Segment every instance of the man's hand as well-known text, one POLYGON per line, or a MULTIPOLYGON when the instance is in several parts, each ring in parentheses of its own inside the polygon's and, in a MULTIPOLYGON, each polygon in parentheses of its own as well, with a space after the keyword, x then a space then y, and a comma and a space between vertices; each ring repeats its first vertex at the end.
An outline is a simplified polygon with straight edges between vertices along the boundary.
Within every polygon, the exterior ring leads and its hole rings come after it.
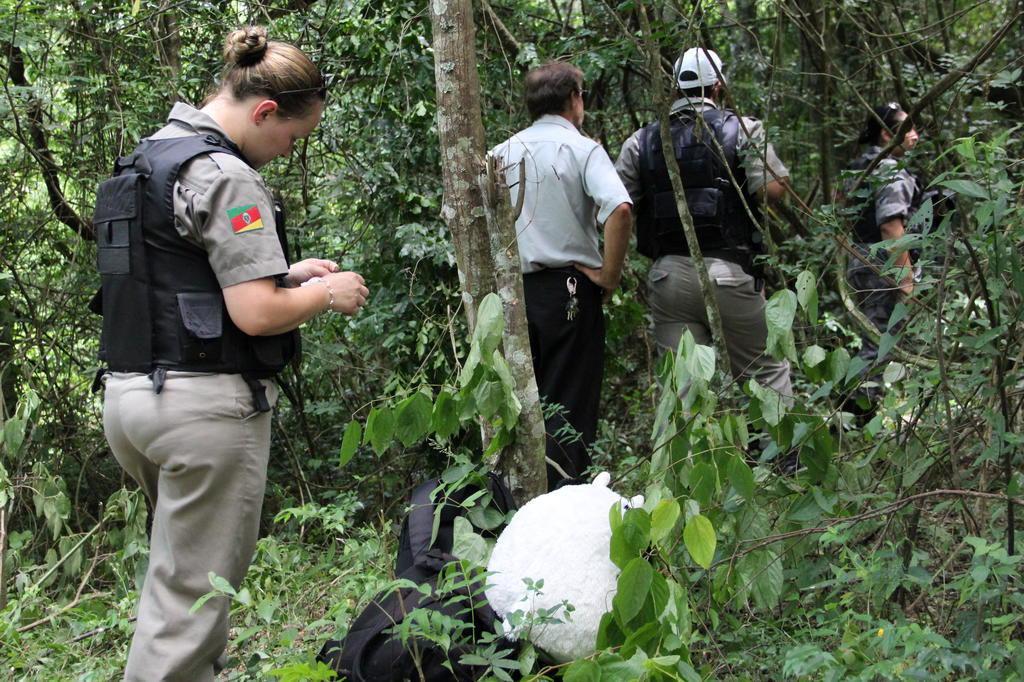
POLYGON ((573 266, 604 291, 603 301, 608 302, 620 282, 627 248, 632 230, 632 206, 628 203, 621 203, 611 212, 604 225, 604 250, 602 267, 595 269, 573 263, 573 266))
POLYGON ((591 281, 603 290, 603 294, 602 298, 603 302, 608 302, 621 280, 621 269, 615 273, 607 272, 604 267, 596 269, 577 264, 573 264, 575 268, 581 272, 591 281))
POLYGON ((353 316, 366 302, 369 295, 369 291, 362 276, 355 272, 347 271, 345 272, 332 272, 322 276, 324 280, 333 291, 334 299, 332 310, 353 316))
POLYGON ((285 279, 289 286, 297 286, 315 276, 323 277, 339 271, 339 266, 333 261, 325 259, 309 258, 292 265, 285 279))

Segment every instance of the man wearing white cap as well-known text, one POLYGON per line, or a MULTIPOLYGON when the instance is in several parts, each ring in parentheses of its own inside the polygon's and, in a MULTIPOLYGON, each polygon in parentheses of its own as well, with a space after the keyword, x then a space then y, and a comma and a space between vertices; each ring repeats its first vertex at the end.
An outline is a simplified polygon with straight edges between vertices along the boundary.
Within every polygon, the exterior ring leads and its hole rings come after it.
MULTIPOLYGON (((765 299, 760 278, 756 275, 752 259, 761 252, 760 205, 780 199, 789 173, 765 138, 762 122, 738 115, 718 105, 725 82, 722 61, 715 52, 705 48, 690 48, 677 60, 673 71, 681 97, 672 104, 670 116, 675 154, 698 239, 718 300, 732 372, 737 379, 752 377, 786 397, 792 394, 788 363, 766 354, 765 299)), ((680 221, 662 147, 659 122, 654 122, 637 131, 624 144, 615 166, 636 207, 637 251, 655 260, 647 278, 656 342, 662 351, 673 351, 688 328, 698 343, 711 345, 711 336, 700 286, 680 221)))

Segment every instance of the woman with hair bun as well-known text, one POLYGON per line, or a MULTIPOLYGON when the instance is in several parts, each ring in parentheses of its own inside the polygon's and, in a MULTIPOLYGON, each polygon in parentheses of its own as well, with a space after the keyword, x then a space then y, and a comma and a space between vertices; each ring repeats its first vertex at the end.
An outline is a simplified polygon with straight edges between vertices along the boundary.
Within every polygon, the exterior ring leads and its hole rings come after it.
POLYGON ((210 681, 223 665, 228 632, 228 600, 217 597, 190 613, 198 598, 211 590, 210 573, 240 587, 257 542, 269 452, 271 410, 278 393, 272 377, 292 360, 298 349, 297 326, 318 314, 333 311, 353 315, 363 306, 369 293, 361 276, 320 258, 288 264, 282 212, 257 170, 290 150, 317 127, 324 109, 325 83, 320 71, 302 51, 287 43, 269 40, 263 27, 246 27, 228 35, 223 52, 225 65, 219 82, 200 109, 180 102, 173 107, 166 125, 117 162, 113 177, 100 185, 94 214, 102 288, 95 302, 103 316, 100 356, 105 363, 104 431, 117 461, 138 483, 154 507, 150 556, 124 679, 210 681))
MULTIPOLYGON (((896 255, 894 265, 901 268, 895 276, 896 286, 875 272, 889 260, 888 252, 875 246, 880 242, 898 239, 904 235, 910 218, 921 204, 920 182, 901 163, 906 153, 915 147, 920 137, 912 126, 900 141, 876 166, 854 202, 862 202, 854 227, 855 248, 859 256, 850 260, 847 275, 860 309, 878 330, 884 332, 900 295, 912 295, 914 282, 912 264, 908 250, 896 255)), ((893 102, 874 108, 867 118, 858 141, 868 148, 849 166, 852 171, 864 171, 889 143, 908 114, 897 103, 893 102)), ((863 375, 868 376, 877 360, 878 347, 870 338, 863 336, 859 355, 866 363, 863 375)), ((859 411, 872 412, 881 393, 876 387, 862 391, 871 405, 859 411)))

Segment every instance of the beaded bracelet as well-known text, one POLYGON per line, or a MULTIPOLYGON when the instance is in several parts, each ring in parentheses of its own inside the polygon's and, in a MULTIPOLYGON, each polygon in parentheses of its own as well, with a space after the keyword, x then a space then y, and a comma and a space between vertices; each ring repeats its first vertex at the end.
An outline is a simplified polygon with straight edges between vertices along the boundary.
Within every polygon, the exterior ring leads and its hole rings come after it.
POLYGON ((334 291, 330 284, 324 277, 314 276, 299 285, 304 287, 308 285, 317 284, 323 284, 326 288, 329 294, 329 301, 326 310, 334 311, 335 298, 334 291))

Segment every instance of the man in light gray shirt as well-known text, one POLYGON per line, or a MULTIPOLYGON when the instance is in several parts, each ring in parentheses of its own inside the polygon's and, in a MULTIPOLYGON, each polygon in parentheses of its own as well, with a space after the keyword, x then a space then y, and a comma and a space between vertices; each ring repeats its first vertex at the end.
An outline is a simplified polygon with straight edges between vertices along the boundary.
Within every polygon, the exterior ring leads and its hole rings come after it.
POLYGON ((490 154, 502 160, 513 203, 522 191, 523 207, 516 224, 533 363, 542 400, 545 405, 549 489, 563 479, 580 479, 591 460, 588 449, 596 437, 599 398, 603 374, 604 328, 602 301, 618 286, 631 232, 631 199, 603 147, 579 133, 584 117, 582 71, 565 62, 552 62, 528 72, 525 83, 525 99, 533 124, 492 149, 490 154), (598 225, 604 226, 604 255, 599 246, 598 225))

